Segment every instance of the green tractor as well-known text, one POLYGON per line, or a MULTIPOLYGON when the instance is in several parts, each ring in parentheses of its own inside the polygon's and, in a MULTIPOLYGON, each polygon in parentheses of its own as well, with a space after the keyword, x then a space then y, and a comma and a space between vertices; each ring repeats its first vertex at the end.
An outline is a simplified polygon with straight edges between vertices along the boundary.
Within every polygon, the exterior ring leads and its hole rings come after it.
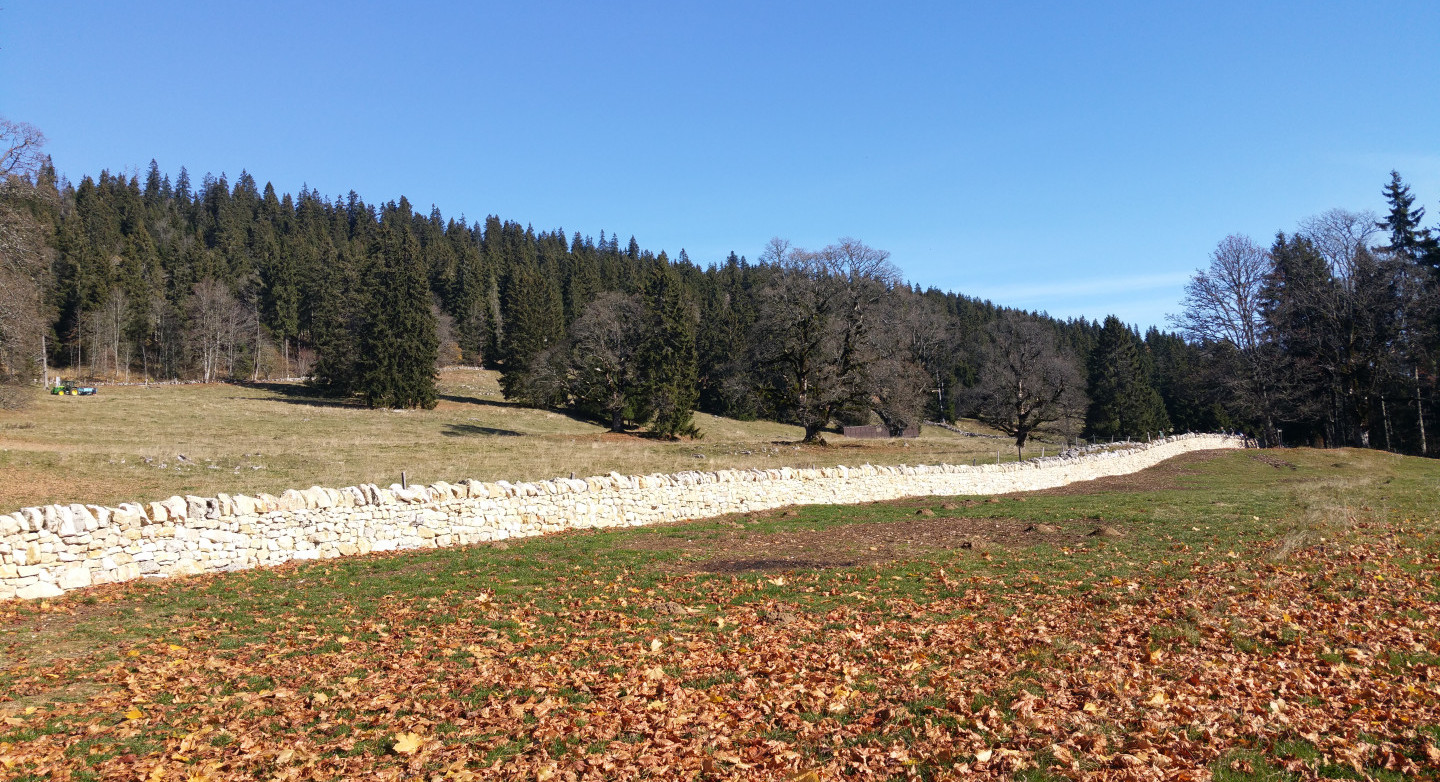
POLYGON ((98 392, 95 387, 82 385, 70 380, 64 380, 51 388, 51 395, 70 395, 83 396, 94 395, 98 392))

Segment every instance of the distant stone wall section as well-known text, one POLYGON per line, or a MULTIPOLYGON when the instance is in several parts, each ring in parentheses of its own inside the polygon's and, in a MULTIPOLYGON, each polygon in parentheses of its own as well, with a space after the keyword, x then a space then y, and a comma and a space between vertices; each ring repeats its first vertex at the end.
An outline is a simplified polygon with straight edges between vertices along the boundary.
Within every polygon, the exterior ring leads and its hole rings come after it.
POLYGON ((881 466, 731 470, 638 476, 618 475, 521 483, 468 481, 402 488, 398 485, 290 490, 279 496, 172 497, 165 501, 109 507, 75 504, 32 507, 0 516, 0 599, 53 597, 73 589, 142 578, 229 571, 280 564, 292 560, 329 558, 381 551, 465 545, 574 529, 643 525, 808 504, 852 504, 914 496, 980 495, 1044 489, 1102 477, 1132 473, 1190 451, 1244 447, 1242 438, 1224 435, 1181 435, 1122 450, 994 465, 881 466))

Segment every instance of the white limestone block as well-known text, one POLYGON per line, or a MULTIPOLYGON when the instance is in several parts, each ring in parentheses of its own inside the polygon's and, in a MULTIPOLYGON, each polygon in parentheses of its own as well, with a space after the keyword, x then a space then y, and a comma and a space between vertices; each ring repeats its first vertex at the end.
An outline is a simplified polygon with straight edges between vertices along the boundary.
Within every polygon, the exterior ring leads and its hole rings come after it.
POLYGON ((37 582, 18 588, 15 592, 16 597, 23 599, 39 599, 57 597, 63 594, 63 590, 54 584, 47 582, 37 582))

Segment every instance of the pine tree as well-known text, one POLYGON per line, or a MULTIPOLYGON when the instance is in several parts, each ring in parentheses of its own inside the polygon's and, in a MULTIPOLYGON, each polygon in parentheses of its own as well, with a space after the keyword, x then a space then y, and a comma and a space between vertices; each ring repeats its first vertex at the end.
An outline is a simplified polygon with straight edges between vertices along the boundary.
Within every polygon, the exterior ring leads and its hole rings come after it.
POLYGON ((1109 316, 1105 320, 1090 360, 1088 393, 1091 402, 1087 412, 1086 429, 1089 434, 1099 437, 1134 438, 1167 430, 1170 425, 1163 402, 1153 383, 1153 367, 1139 340, 1117 317, 1109 316))
POLYGON ((147 207, 153 210, 158 208, 166 196, 164 192, 166 188, 156 160, 152 159, 149 165, 144 192, 144 196, 147 207))
POLYGON ((256 220, 250 232, 249 251, 257 264, 261 278, 263 321, 272 335, 280 340, 284 375, 289 376, 290 342, 299 335, 300 319, 300 278, 299 265, 307 249, 288 236, 292 211, 282 206, 271 183, 267 183, 256 220))
POLYGON ((1376 223, 1377 227, 1390 233, 1390 245, 1379 248, 1393 254, 1401 259, 1412 263, 1421 262, 1435 263, 1435 259, 1440 258, 1440 244, 1429 230, 1421 227, 1425 212, 1424 207, 1414 207, 1415 198, 1396 170, 1391 170, 1391 180, 1385 187, 1383 193, 1390 208, 1387 219, 1376 223))
POLYGON ((436 326, 421 248, 409 222, 411 211, 408 203, 403 197, 398 205, 390 204, 383 214, 373 254, 365 323, 361 333, 357 377, 357 390, 368 407, 433 408, 437 400, 435 368, 438 352, 436 326))
POLYGON ((679 278, 663 252, 652 262, 647 278, 643 298, 646 333, 637 357, 644 399, 653 412, 651 431, 666 439, 699 434, 691 419, 698 397, 697 374, 696 324, 691 304, 684 295, 679 278))
POLYGON ((316 279, 315 294, 309 298, 312 303, 311 322, 311 340, 317 355, 309 383, 325 394, 342 397, 352 396, 357 386, 356 369, 359 346, 356 339, 360 313, 359 300, 361 293, 356 265, 347 247, 339 250, 327 241, 321 252, 320 273, 316 279))
POLYGON ((557 385, 544 381, 550 370, 547 353, 560 345, 564 335, 564 317, 559 287, 553 279, 543 274, 531 264, 523 262, 513 268, 505 287, 506 318, 505 322, 504 361, 500 382, 505 396, 520 403, 538 407, 556 406, 561 400, 556 397, 557 385))
POLYGON ((1321 437, 1330 442, 1335 440, 1333 423, 1326 425, 1327 412, 1333 416, 1332 395, 1339 390, 1337 371, 1342 368, 1336 338, 1345 325, 1338 320, 1343 311, 1342 288, 1336 284, 1328 264, 1312 241, 1300 234, 1290 238, 1280 232, 1270 251, 1272 268, 1261 291, 1261 308, 1269 338, 1268 348, 1276 352, 1270 362, 1282 401, 1278 418, 1286 442, 1312 442, 1321 437))
POLYGON ((471 239, 467 228, 461 222, 452 224, 447 230, 447 237, 452 244, 457 258, 457 272, 453 295, 454 305, 452 313, 457 323, 457 341, 465 359, 478 366, 493 357, 487 354, 487 334, 489 330, 487 298, 490 281, 489 271, 483 267, 480 249, 471 239))

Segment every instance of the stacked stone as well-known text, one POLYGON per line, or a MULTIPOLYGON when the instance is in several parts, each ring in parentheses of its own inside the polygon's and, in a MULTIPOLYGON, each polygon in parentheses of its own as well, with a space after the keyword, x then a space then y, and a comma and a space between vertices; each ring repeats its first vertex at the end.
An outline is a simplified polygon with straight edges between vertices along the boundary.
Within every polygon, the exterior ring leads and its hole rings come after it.
POLYGON ((879 466, 729 470, 636 476, 611 475, 521 483, 468 481, 411 487, 365 485, 340 489, 316 487, 270 495, 175 496, 163 501, 107 507, 75 504, 26 508, 0 517, 0 599, 53 597, 73 589, 140 578, 217 572, 381 551, 474 544, 573 529, 641 525, 806 504, 852 504, 912 496, 990 494, 1035 490, 1139 470, 1190 450, 1243 447, 1242 439, 1221 435, 1185 435, 1123 450, 995 465, 879 466))

